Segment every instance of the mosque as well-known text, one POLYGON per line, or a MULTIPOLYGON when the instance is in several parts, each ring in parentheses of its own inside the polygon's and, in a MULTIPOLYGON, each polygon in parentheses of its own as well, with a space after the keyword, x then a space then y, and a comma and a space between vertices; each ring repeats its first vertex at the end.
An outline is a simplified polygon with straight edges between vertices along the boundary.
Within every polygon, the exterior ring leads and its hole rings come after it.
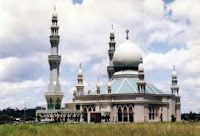
POLYGON ((122 122, 150 122, 171 121, 172 116, 176 117, 176 121, 181 121, 181 108, 177 75, 174 66, 171 77, 171 93, 168 94, 164 93, 153 85, 145 80, 143 60, 140 47, 131 41, 128 34, 130 32, 126 29, 126 40, 124 41, 116 47, 115 36, 113 26, 110 32, 110 37, 108 53, 109 57, 109 64, 107 67, 109 81, 105 85, 101 85, 98 80, 95 91, 91 89, 90 84, 88 90, 84 90, 84 80, 81 65, 78 70, 77 84, 73 90, 73 99, 71 103, 66 103, 64 108, 61 109, 61 103, 64 96, 61 90, 59 79, 59 66, 61 62, 61 57, 58 53, 59 38, 58 32, 59 28, 57 23, 58 18, 55 8, 52 17, 52 22, 50 39, 51 47, 51 53, 48 57, 50 68, 50 80, 48 90, 45 94, 47 105, 47 110, 36 110, 36 120, 49 122, 53 121, 64 122, 86 122, 88 123, 93 122, 97 123, 104 122, 111 122, 115 123, 122 122))

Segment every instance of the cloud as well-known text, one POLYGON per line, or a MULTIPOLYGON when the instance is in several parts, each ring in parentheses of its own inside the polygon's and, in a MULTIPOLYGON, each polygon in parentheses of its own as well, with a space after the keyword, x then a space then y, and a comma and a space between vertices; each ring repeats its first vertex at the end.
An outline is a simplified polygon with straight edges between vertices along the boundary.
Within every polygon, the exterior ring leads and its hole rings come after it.
POLYGON ((162 71, 168 69, 172 69, 172 66, 175 65, 179 68, 181 69, 183 65, 187 62, 189 57, 188 52, 186 49, 182 49, 182 48, 178 50, 178 49, 173 48, 168 52, 164 53, 148 52, 144 57, 144 63, 147 71, 162 71))
POLYGON ((47 54, 40 52, 34 52, 34 54, 33 56, 31 55, 27 57, 20 57, 12 56, 5 58, 0 59, 0 64, 2 65, 0 68, 0 81, 20 81, 33 79, 40 78, 43 74, 43 73, 47 72, 46 70, 48 69, 47 65, 43 65, 46 64, 48 64, 47 59, 47 54))

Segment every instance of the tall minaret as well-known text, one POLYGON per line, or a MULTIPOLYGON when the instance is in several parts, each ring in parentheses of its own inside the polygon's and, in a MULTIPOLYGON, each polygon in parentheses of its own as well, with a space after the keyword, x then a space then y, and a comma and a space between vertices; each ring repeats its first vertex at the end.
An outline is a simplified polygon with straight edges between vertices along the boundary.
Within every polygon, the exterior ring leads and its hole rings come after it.
POLYGON ((138 66, 138 79, 137 83, 138 89, 138 93, 145 93, 145 87, 146 83, 144 79, 144 67, 142 63, 141 62, 138 66))
POLYGON ((116 42, 115 41, 114 42, 115 38, 113 27, 113 24, 110 32, 110 37, 109 48, 108 52, 109 58, 109 66, 107 68, 108 75, 109 77, 109 81, 111 79, 114 72, 113 63, 113 55, 115 51, 115 46, 116 42))
POLYGON ((62 94, 61 89, 59 81, 59 66, 61 61, 61 57, 62 56, 58 55, 58 47, 60 36, 59 38, 58 32, 59 26, 58 28, 57 21, 58 23, 57 15, 55 7, 54 6, 54 10, 52 16, 51 37, 50 35, 51 51, 51 55, 48 56, 48 59, 50 67, 50 82, 48 86, 48 92, 45 93, 45 95, 47 102, 47 109, 61 109, 61 103, 63 96, 63 92, 62 94))
POLYGON ((83 78, 83 72, 81 68, 81 62, 79 65, 78 76, 78 80, 77 78, 78 84, 76 85, 77 91, 77 95, 84 95, 84 91, 83 78))
POLYGON ((175 72, 175 66, 173 66, 172 77, 172 82, 171 80, 172 84, 171 88, 172 94, 174 94, 175 96, 179 96, 179 87, 177 83, 178 82, 176 70, 175 72))

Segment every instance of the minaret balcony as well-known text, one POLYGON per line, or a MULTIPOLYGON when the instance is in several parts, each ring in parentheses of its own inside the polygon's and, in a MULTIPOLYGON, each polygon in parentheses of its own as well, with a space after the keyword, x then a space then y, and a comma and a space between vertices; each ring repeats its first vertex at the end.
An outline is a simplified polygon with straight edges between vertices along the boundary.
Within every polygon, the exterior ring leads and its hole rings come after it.
POLYGON ((61 56, 59 55, 48 55, 48 60, 51 61, 56 61, 60 62, 61 60, 61 56))
POLYGON ((115 50, 108 50, 109 55, 110 54, 114 54, 115 50))
POLYGON ((177 86, 172 86, 171 88, 172 90, 176 90, 180 88, 177 86))
POLYGON ((146 85, 146 82, 143 80, 138 80, 137 83, 139 85, 146 85))
POLYGON ((54 91, 56 92, 45 92, 45 97, 63 97, 63 95, 64 97, 63 92, 58 92, 54 91))
POLYGON ((58 35, 51 35, 50 38, 50 40, 59 40, 60 36, 58 35))
POLYGON ((114 67, 112 66, 107 66, 107 70, 109 71, 113 71, 114 73, 114 67))
POLYGON ((51 28, 52 29, 57 29, 58 31, 59 27, 59 26, 56 25, 52 25, 51 28))
POLYGON ((116 44, 116 42, 114 41, 110 41, 109 44, 116 44))

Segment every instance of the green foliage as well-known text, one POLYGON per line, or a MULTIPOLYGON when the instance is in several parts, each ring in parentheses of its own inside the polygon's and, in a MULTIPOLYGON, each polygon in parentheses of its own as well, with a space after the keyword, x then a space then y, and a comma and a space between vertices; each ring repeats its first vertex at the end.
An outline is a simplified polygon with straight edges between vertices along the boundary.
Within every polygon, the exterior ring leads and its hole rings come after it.
POLYGON ((191 136, 200 136, 200 123, 184 123, 178 122, 180 123, 130 123, 108 124, 31 124, 9 125, 0 125, 0 136, 133 136, 131 135, 138 136, 191 136))
MULTIPOLYGON (((10 122, 15 121, 16 118, 20 118, 20 119, 24 120, 24 109, 20 110, 18 109, 14 109, 9 108, 1 110, 0 111, 0 124, 6 123, 10 122)), ((42 107, 38 107, 34 109, 26 109, 25 112, 25 117, 26 121, 30 121, 35 120, 36 110, 38 109, 42 109, 42 107)))
POLYGON ((200 122, 200 112, 199 114, 195 113, 192 112, 192 111, 189 113, 185 113, 181 115, 181 119, 187 121, 196 122, 200 122))

